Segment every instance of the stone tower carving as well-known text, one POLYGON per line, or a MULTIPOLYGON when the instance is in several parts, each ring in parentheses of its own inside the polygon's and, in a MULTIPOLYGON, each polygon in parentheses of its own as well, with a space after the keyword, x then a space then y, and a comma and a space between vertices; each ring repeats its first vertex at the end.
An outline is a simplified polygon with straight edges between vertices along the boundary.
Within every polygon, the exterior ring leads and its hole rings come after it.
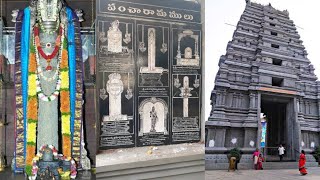
MULTIPOLYGON (((319 146, 320 120, 319 122, 320 83, 314 73, 314 69, 307 57, 307 53, 294 24, 289 18, 288 10, 280 11, 269 5, 264 6, 247 0, 246 8, 240 19, 232 39, 228 44, 226 54, 221 56, 219 62, 219 70, 216 76, 214 89, 211 96, 212 111, 206 125, 206 169, 214 169, 216 162, 228 163, 226 152, 235 147, 240 149, 243 153, 240 163, 251 166, 252 160, 252 152, 257 148, 263 149, 260 145, 262 128, 261 127, 260 113, 264 113, 267 118, 267 135, 266 147, 285 145, 288 160, 296 160, 301 149, 311 152, 315 146, 319 146)), ((270 157, 275 156, 270 150, 266 150, 264 154, 270 157)), ((307 155, 310 162, 314 160, 311 155, 307 155)))

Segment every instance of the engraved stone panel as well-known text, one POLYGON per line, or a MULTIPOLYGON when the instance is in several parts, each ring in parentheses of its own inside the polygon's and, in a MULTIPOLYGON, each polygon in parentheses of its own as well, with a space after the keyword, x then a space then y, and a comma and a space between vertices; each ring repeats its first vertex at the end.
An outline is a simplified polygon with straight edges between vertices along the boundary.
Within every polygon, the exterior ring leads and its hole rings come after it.
POLYGON ((97 7, 97 63, 97 93, 99 97, 97 104, 99 108, 99 149, 106 149, 140 146, 163 145, 175 143, 192 142, 200 141, 201 68, 201 33, 200 4, 178 0, 182 3, 173 3, 167 0, 163 1, 131 0, 124 1, 116 0, 97 0, 97 7))

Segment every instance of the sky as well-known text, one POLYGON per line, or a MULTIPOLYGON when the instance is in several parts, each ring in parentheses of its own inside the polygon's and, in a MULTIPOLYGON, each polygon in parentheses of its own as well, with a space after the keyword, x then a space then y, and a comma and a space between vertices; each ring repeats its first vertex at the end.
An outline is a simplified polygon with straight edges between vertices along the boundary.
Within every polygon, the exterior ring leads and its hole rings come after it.
MULTIPOLYGON (((214 80, 219 67, 218 66, 219 59, 221 55, 225 55, 227 44, 232 39, 233 33, 240 18, 240 17, 244 10, 246 5, 245 0, 205 0, 205 79, 205 113, 206 121, 209 116, 211 108, 210 101, 210 96, 214 86, 214 80)), ((308 53, 308 58, 315 67, 315 73, 319 79, 320 75, 320 46, 319 42, 320 38, 320 9, 319 11, 320 1, 316 0, 303 0, 305 1, 297 0, 253 0, 250 2, 254 2, 266 5, 270 3, 275 8, 279 10, 288 10, 290 19, 293 20, 299 34, 308 53)))

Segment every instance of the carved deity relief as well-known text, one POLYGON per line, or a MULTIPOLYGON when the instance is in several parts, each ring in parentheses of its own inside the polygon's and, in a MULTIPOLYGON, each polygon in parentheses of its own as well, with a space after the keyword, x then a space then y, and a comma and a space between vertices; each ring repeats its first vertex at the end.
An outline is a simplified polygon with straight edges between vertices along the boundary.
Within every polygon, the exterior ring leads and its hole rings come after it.
POLYGON ((158 121, 158 118, 157 113, 155 109, 155 106, 153 106, 151 111, 150 112, 151 123, 151 127, 150 132, 156 132, 156 129, 155 129, 157 121, 158 121))
POLYGON ((190 47, 186 47, 188 48, 185 48, 185 58, 187 59, 191 59, 192 57, 192 49, 190 47))
POLYGON ((166 102, 164 100, 157 98, 154 97, 143 100, 140 104, 139 108, 140 120, 140 127, 139 136, 143 136, 144 133, 161 133, 168 134, 166 122, 167 122, 168 107, 166 102))
POLYGON ((121 112, 121 105, 122 107, 121 100, 121 95, 123 91, 124 87, 123 83, 121 79, 121 75, 117 73, 113 73, 108 76, 109 77, 109 81, 107 83, 107 91, 109 94, 109 116, 105 116, 104 119, 104 121, 110 121, 127 120, 127 115, 122 115, 121 112))
POLYGON ((121 53, 122 51, 122 33, 119 29, 119 21, 117 20, 113 22, 112 22, 110 27, 107 33, 108 45, 108 51, 110 52, 117 53, 121 53))

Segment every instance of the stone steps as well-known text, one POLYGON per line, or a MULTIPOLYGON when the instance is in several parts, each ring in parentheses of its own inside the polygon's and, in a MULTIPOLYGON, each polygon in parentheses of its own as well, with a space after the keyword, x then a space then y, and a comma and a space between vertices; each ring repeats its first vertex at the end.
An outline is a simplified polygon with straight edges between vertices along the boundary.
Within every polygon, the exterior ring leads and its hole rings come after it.
POLYGON ((97 167, 96 173, 96 179, 101 179, 124 180, 147 179, 153 179, 166 180, 175 179, 179 180, 204 179, 204 157, 202 153, 198 155, 185 156, 174 158, 168 158, 153 160, 130 163, 125 164, 113 165, 101 167, 97 167))

